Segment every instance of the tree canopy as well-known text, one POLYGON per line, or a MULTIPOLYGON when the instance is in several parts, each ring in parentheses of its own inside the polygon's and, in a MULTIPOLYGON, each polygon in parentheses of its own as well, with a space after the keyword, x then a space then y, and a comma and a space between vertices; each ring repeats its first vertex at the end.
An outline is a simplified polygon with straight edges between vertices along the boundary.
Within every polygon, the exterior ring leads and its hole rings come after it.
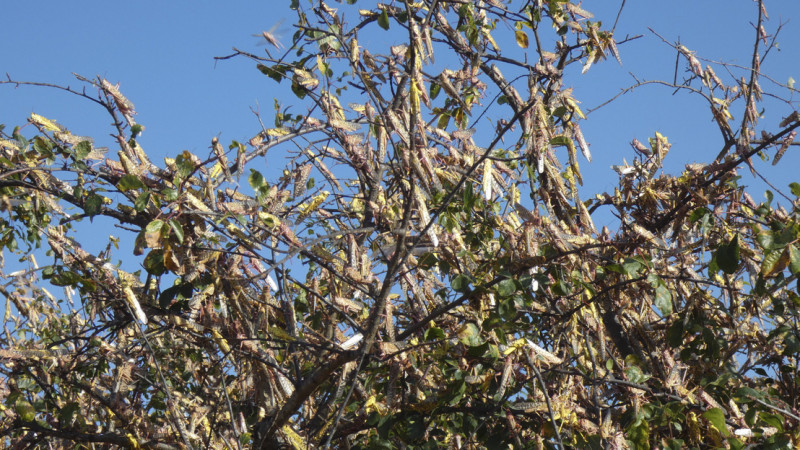
MULTIPOLYGON (((49 86, 78 96, 109 113, 115 148, 97 147, 93 138, 69 132, 65 119, 32 114, 24 127, 0 128, 0 246, 19 270, 3 271, 4 329, 0 336, 0 432, 5 446, 19 448, 119 446, 133 448, 696 448, 799 445, 799 432, 800 184, 773 187, 763 203, 754 201, 738 176, 743 169, 764 177, 792 145, 800 122, 793 86, 771 80, 760 66, 777 42, 763 1, 754 3, 752 60, 747 68, 713 60, 670 42, 680 65, 674 80, 638 80, 632 88, 655 83, 702 98, 719 137, 715 158, 672 174, 661 167, 672 145, 663 133, 634 137, 632 162, 615 167, 619 177, 612 191, 585 193, 580 163, 593 158, 580 124, 591 119, 572 92, 570 75, 591 77, 593 65, 624 57, 624 42, 578 3, 561 0, 526 2, 431 0, 370 4, 293 1, 293 36, 282 40, 265 31, 266 53, 238 51, 217 59, 248 58, 268 81, 295 93, 292 105, 279 104, 248 142, 210 140, 208 153, 181 152, 158 162, 141 145, 135 106, 112 80, 77 76, 82 87, 49 86), (96 253, 81 246, 81 236, 98 224, 113 224, 121 234, 96 253), (258 170, 279 154, 287 163, 274 179, 258 170), (769 98, 780 109, 781 120, 761 120, 769 98), (600 217, 613 217, 614 228, 594 226, 600 217)), ((44 84, 10 77, 1 83, 12 86, 44 84)))

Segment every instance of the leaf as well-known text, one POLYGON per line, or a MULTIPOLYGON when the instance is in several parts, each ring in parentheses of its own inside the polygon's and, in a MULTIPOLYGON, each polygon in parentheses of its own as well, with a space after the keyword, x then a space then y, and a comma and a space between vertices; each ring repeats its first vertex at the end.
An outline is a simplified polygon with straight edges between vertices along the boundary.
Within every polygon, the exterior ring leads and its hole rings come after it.
POLYGON ((626 258, 623 262, 621 266, 624 274, 631 277, 636 276, 639 272, 641 270, 645 267, 642 262, 634 258, 626 258))
POLYGON ((467 323, 458 330, 457 334, 459 341, 465 344, 470 345, 474 345, 478 343, 478 339, 480 332, 477 326, 473 323, 467 323))
POLYGON ((389 30, 389 19, 388 14, 386 9, 384 9, 380 15, 377 20, 378 25, 385 30, 389 30))
POLYGON ((639 367, 635 366, 631 366, 624 371, 629 381, 634 383, 641 384, 645 382, 651 378, 651 375, 643 373, 639 367))
POLYGON ((15 410, 22 420, 26 422, 33 422, 35 418, 35 414, 36 412, 32 404, 23 398, 21 397, 17 399, 15 406, 15 410))
POLYGON ((141 212, 145 209, 151 198, 151 192, 144 192, 138 195, 134 201, 134 208, 137 212, 141 212))
POLYGON ((560 135, 553 138, 549 142, 551 146, 568 146, 571 141, 568 137, 563 135, 560 135))
POLYGON ((796 197, 800 197, 800 183, 794 182, 793 182, 789 184, 792 194, 796 196, 796 197))
POLYGON ((285 77, 285 75, 288 69, 288 66, 278 64, 272 67, 261 64, 257 64, 257 69, 270 78, 280 83, 285 77))
POLYGON ((769 252, 764 256, 761 267, 761 273, 763 277, 767 278, 777 274, 787 267, 790 261, 788 253, 785 249, 778 249, 769 252))
POLYGON ((795 244, 790 244, 787 249, 789 258, 789 269, 792 274, 796 275, 800 275, 800 252, 795 244))
POLYGON ((74 146, 74 155, 75 159, 80 161, 84 159, 91 153, 92 149, 92 144, 88 141, 83 141, 74 146))
POLYGON ((123 192, 135 189, 141 189, 145 187, 143 183, 140 178, 134 175, 129 174, 123 176, 117 184, 117 187, 123 192))
POLYGON ((178 240, 178 242, 182 244, 184 240, 184 232, 181 224, 175 219, 170 219, 169 224, 178 240))
POLYGON ((193 160, 193 155, 185 150, 175 158, 175 163, 177 168, 177 172, 180 177, 184 178, 191 174, 195 169, 195 164, 193 160))
POLYGON ((446 336, 444 332, 441 328, 436 327, 432 327, 425 331, 424 338, 425 341, 432 341, 437 340, 444 339, 446 336))
POLYGON ((468 276, 463 274, 459 274, 452 280, 451 285, 452 289, 458 292, 465 292, 469 291, 469 285, 471 281, 468 276))
POLYGON ((737 234, 729 243, 720 245, 714 254, 718 267, 727 274, 733 274, 738 270, 740 262, 740 250, 738 236, 737 234))
POLYGON ((67 424, 71 424, 76 414, 81 408, 79 403, 75 402, 69 402, 59 410, 58 414, 61 422, 67 424))
POLYGON ((162 249, 156 249, 149 252, 145 258, 143 262, 143 266, 149 275, 150 274, 157 276, 164 274, 166 270, 164 263, 164 253, 162 249))
POLYGON ((262 187, 266 184, 265 179, 261 173, 255 169, 251 169, 251 173, 248 178, 248 182, 253 189, 257 190, 262 187))
POLYGON ((182 274, 185 270, 181 265, 179 260, 177 256, 170 246, 166 246, 163 253, 163 263, 165 268, 177 274, 182 274))
POLYGON ((516 283, 511 279, 507 278, 499 282, 496 287, 497 293, 500 297, 507 297, 513 295, 516 291, 516 283))
POLYGON ((164 223, 161 219, 155 219, 146 226, 145 231, 144 237, 146 244, 148 248, 161 248, 162 230, 164 223))
POLYGON ((710 408, 701 415, 710 422, 712 426, 718 430, 722 436, 728 437, 730 433, 725 422, 725 413, 719 408, 710 408))
POLYGON ((83 207, 85 212, 87 216, 92 217, 100 213, 102 209, 103 197, 100 196, 92 192, 84 201, 83 207))
POLYGON ((668 288, 662 284, 658 286, 655 290, 655 303, 656 307, 661 311, 662 316, 669 316, 673 312, 672 303, 672 296, 668 288))
POLYGON ((516 30, 515 33, 515 38, 518 45, 522 48, 527 49, 529 46, 529 40, 528 36, 524 31, 520 30, 516 30))

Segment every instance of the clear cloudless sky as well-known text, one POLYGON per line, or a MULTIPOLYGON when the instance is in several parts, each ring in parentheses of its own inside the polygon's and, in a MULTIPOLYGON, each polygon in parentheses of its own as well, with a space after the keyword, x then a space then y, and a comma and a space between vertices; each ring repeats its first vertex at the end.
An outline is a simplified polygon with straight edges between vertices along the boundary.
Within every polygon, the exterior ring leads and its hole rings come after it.
MULTIPOLYGON (((91 78, 98 75, 116 83, 137 108, 137 121, 147 127, 140 142, 156 163, 185 149, 202 156, 207 156, 211 138, 216 135, 226 144, 233 140, 246 141, 261 129, 252 109, 260 109, 269 127, 275 96, 288 106, 294 101, 287 83, 279 85, 261 74, 251 61, 242 58, 216 62, 212 57, 230 54, 233 47, 259 54, 264 48, 253 35, 282 21, 277 31, 285 43, 292 37, 294 13, 289 10, 289 0, 221 2, 183 0, 167 2, 144 1, 128 2, 90 1, 71 2, 46 0, 2 2, 3 25, 0 29, 1 73, 18 80, 80 86, 72 72, 91 78)), ((612 59, 594 65, 587 74, 570 73, 566 82, 573 86, 584 110, 592 109, 634 82, 631 73, 642 79, 673 80, 676 53, 647 27, 671 42, 679 41, 705 58, 747 66, 751 59, 757 3, 750 0, 687 0, 665 1, 627 0, 615 33, 618 40, 637 35, 643 37, 620 45, 623 66, 612 59)), ((594 163, 581 162, 586 182, 584 196, 613 189, 618 176, 608 167, 635 156, 628 143, 635 137, 644 142, 658 130, 674 143, 665 167, 678 173, 686 163, 713 160, 721 147, 718 129, 710 120, 709 107, 698 98, 662 87, 643 87, 590 114, 582 128, 592 148, 594 163)), ((51 89, 2 85, 0 89, 0 122, 10 127, 24 124, 31 111, 57 121, 76 134, 94 136, 100 145, 112 146, 108 116, 95 105, 79 97, 51 89)), ((761 68, 776 81, 785 84, 790 76, 800 81, 800 0, 775 0, 766 2, 770 18, 765 27, 771 35, 780 24, 779 50, 773 50, 761 68)), ((760 164, 780 189, 797 180, 800 150, 790 149, 777 169, 760 164)), ((584 1, 583 6, 609 27, 613 24, 622 0, 596 2, 584 1)), ((376 26, 373 34, 360 36, 360 42, 374 53, 386 52, 391 43, 376 26)), ((791 111, 787 104, 771 103, 760 126, 774 130, 780 119, 791 111)), ((788 94, 767 80, 760 82, 765 91, 788 94)), ((283 168, 281 159, 272 157, 264 171, 283 168)), ((762 186, 744 170, 742 183, 762 186)), ((358 1, 358 8, 374 8, 376 2, 358 1)), ((677 79, 683 78, 686 65, 682 59, 677 79)), ((753 193, 754 198, 762 199, 763 186, 753 193)), ((737 120, 741 120, 741 111, 734 111, 737 120)))

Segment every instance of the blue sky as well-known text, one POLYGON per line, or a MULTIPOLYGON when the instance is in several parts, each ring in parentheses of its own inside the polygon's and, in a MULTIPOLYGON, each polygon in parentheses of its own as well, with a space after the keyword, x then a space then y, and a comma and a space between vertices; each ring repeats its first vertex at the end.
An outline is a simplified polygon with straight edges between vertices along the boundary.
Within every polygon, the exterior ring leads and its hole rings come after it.
MULTIPOLYGON (((249 60, 237 59, 215 62, 213 57, 227 55, 234 46, 253 53, 264 52, 253 35, 285 19, 279 28, 286 43, 291 38, 293 17, 287 0, 271 2, 151 2, 55 2, 9 2, 3 6, 4 23, 0 30, 4 61, 2 70, 14 79, 80 86, 70 73, 75 72, 88 77, 97 75, 121 84, 121 90, 136 106, 138 121, 147 128, 140 141, 156 162, 185 150, 206 156, 213 135, 228 144, 233 139, 246 141, 261 129, 251 109, 259 108, 269 121, 275 96, 288 105, 294 100, 286 84, 279 85, 260 74, 249 60)), ((633 82, 630 72, 643 79, 673 79, 676 52, 648 30, 648 26, 670 41, 678 41, 709 59, 747 65, 751 57, 756 4, 749 0, 701 1, 680 0, 671 2, 627 1, 615 33, 618 39, 640 34, 644 37, 620 46, 623 66, 612 60, 595 65, 585 76, 576 72, 567 78, 585 110, 595 107, 633 82)), ((711 122, 708 105, 684 93, 673 94, 668 88, 644 87, 591 114, 582 127, 591 146, 594 163, 581 162, 586 184, 583 195, 613 189, 618 176, 608 167, 634 155, 628 143, 635 137, 644 142, 658 130, 674 144, 666 166, 669 171, 679 171, 685 163, 712 160, 721 146, 716 126, 711 122)), ((10 126, 23 124, 31 111, 58 121, 77 134, 94 136, 103 145, 111 145, 109 121, 102 111, 83 99, 50 89, 0 85, 0 122, 10 126)), ((786 23, 778 39, 781 48, 770 55, 763 67, 777 81, 785 84, 789 77, 800 79, 800 1, 786 0, 768 2, 767 31, 773 33, 779 24, 786 23)), ((782 187, 797 179, 789 168, 800 165, 799 151, 789 151, 778 169, 760 165, 782 187)), ((582 4, 608 26, 614 22, 620 1, 582 4)), ((375 45, 378 54, 392 44, 392 34, 375 29, 376 34, 361 36, 362 46, 375 45)), ((789 110, 785 104, 768 107, 762 126, 772 128, 789 110)), ((279 158, 271 158, 264 172, 283 167, 279 158)), ((375 2, 359 1, 357 7, 372 8, 375 2)), ((764 79, 761 84, 767 92, 775 88, 764 79)), ((755 185, 748 172, 742 182, 755 185)), ((678 77, 682 77, 685 64, 682 60, 678 77)), ((763 199, 760 188, 753 197, 763 199)))

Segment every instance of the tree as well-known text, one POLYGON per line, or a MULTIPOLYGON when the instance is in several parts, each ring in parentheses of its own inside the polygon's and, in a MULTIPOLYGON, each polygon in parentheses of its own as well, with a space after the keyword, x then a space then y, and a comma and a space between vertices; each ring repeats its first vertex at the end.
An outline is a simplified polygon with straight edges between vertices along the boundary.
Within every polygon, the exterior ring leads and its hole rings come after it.
MULTIPOLYGON (((786 203, 756 203, 738 182, 738 169, 757 170, 753 155, 776 163, 793 142, 800 119, 791 100, 781 123, 758 124, 765 96, 786 98, 795 88, 774 83, 775 92, 762 90, 760 61, 775 44, 767 32, 765 4, 758 2, 752 64, 746 68, 708 62, 680 44, 671 44, 687 69, 682 82, 651 81, 704 98, 720 134, 719 157, 674 175, 661 170, 671 144, 662 133, 632 144, 638 155, 631 165, 618 166, 619 184, 612 192, 580 197, 579 153, 592 160, 579 123, 587 118, 564 78, 619 53, 616 37, 576 3, 565 1, 506 3, 437 0, 383 4, 368 10, 319 2, 307 8, 294 1, 296 33, 278 57, 237 51, 221 59, 249 57, 263 74, 296 94, 292 110, 277 104, 274 121, 245 143, 212 141, 207 156, 183 152, 157 166, 136 140, 142 131, 132 104, 111 81, 79 77, 85 89, 59 87, 103 107, 112 119, 117 155, 94 147, 92 138, 75 135, 54 120, 32 113, 30 134, 1 132, 2 249, 29 261, 30 268, 6 275, 3 291, 8 303, 2 349, 3 444, 24 447, 108 444, 134 448, 488 447, 621 448, 798 445, 798 409, 800 184, 790 184, 791 195, 774 189, 786 203), (96 254, 83 249, 73 235, 96 222, 109 221, 126 232, 135 261, 124 255, 124 238, 96 254), (291 158, 280 178, 268 180, 254 164, 279 150, 291 158), (359 37, 381 29, 404 42, 389 49, 359 43, 359 37), (593 216, 614 214, 619 226, 596 230, 593 216), (509 45, 528 49, 528 60, 509 58, 509 45), (39 266, 35 254, 41 248, 47 263, 39 266)), ((4 85, 36 84, 8 78, 4 85)))

